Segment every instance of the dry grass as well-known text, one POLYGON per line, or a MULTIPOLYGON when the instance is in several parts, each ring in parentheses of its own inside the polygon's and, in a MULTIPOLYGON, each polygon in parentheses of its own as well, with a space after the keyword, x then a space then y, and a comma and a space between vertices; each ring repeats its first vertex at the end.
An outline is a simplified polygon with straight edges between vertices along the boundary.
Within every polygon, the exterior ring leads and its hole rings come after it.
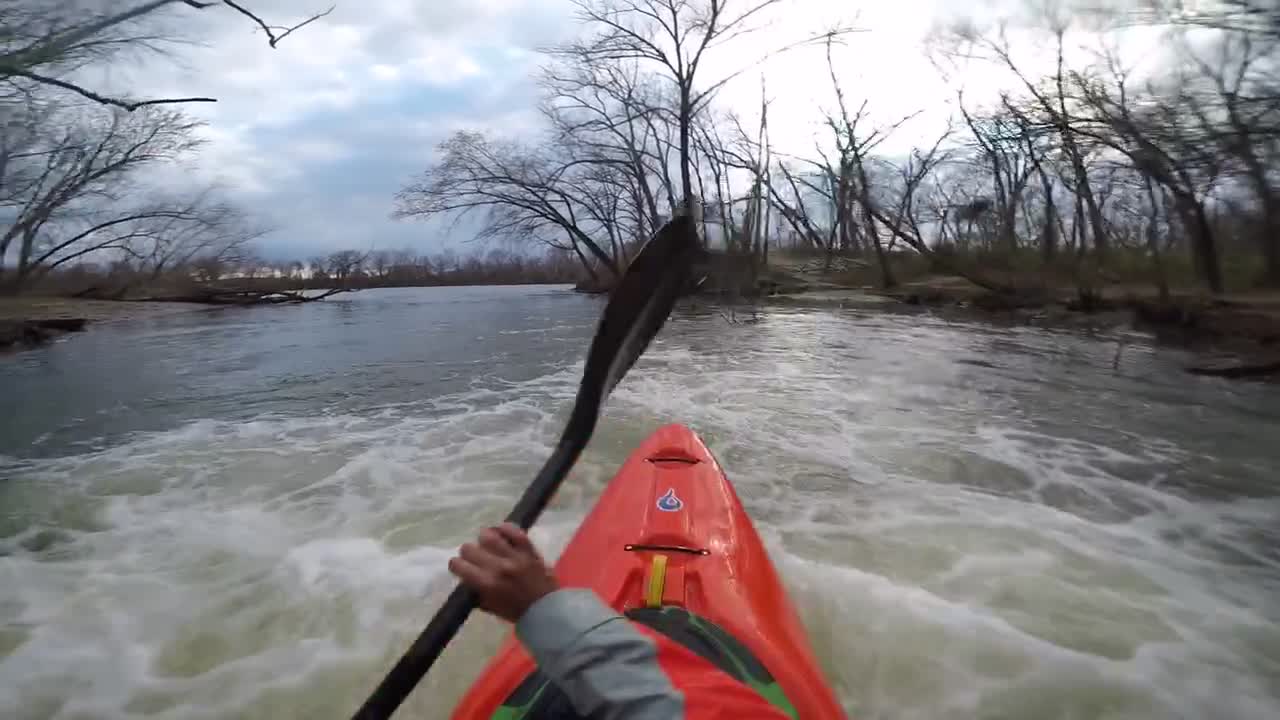
POLYGON ((84 318, 92 323, 154 317, 208 308, 198 304, 176 303, 123 302, 45 297, 2 297, 0 301, 0 321, 39 320, 61 318, 84 318))

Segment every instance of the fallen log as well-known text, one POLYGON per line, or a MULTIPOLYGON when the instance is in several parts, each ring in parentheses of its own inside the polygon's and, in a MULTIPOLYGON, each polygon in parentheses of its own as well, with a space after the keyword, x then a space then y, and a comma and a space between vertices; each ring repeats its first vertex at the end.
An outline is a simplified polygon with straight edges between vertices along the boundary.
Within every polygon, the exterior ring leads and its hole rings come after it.
POLYGON ((1273 375, 1280 375, 1280 357, 1262 361, 1232 361, 1223 363, 1199 366, 1193 366, 1186 368, 1189 373, 1196 375, 1236 379, 1240 378, 1263 377, 1273 375))
POLYGON ((295 304, 319 301, 337 294, 352 291, 346 288, 333 288, 316 295, 308 295, 300 291, 276 290, 253 290, 210 288, 201 288, 177 294, 149 296, 131 299, 137 302, 182 302, 211 305, 236 306, 295 304))
POLYGON ((51 318, 49 319, 6 321, 0 322, 0 350, 15 347, 35 347, 46 343, 64 333, 82 331, 87 321, 85 318, 51 318))
POLYGON ((83 331, 87 322, 87 318, 49 318, 26 322, 34 324, 43 329, 64 332, 78 332, 83 331))

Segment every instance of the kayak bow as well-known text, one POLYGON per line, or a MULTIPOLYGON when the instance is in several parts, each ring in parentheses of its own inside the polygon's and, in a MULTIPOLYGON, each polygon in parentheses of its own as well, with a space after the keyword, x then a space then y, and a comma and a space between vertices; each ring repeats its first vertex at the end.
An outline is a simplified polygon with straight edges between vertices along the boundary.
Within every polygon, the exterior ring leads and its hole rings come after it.
MULTIPOLYGON (((827 720, 844 716, 815 659, 798 616, 757 533, 726 476, 701 440, 685 426, 671 424, 656 431, 629 457, 572 538, 554 568, 562 586, 591 588, 611 607, 638 620, 641 614, 668 607, 673 615, 693 618, 693 623, 731 636, 722 645, 745 648, 754 670, 744 681, 799 720, 827 720)), ((454 712, 454 720, 488 720, 511 715, 509 699, 535 670, 534 662, 512 636, 491 660, 454 712)))

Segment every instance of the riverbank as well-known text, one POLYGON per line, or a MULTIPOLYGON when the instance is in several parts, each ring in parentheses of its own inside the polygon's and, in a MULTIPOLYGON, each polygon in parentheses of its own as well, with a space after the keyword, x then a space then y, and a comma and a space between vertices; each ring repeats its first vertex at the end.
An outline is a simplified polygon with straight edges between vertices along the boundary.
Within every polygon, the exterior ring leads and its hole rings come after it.
MULTIPOLYGON (((1119 285, 1106 287, 1085 302, 1073 287, 1041 288, 1014 293, 995 293, 954 275, 927 275, 906 281, 889 290, 877 288, 866 264, 838 257, 834 263, 781 257, 758 279, 753 297, 770 303, 864 305, 890 303, 977 316, 990 321, 1095 332, 1131 328, 1151 333, 1162 343, 1192 350, 1202 358, 1186 369, 1192 373, 1225 377, 1280 380, 1280 293, 1234 294, 1215 298, 1188 291, 1175 291, 1162 301, 1155 292, 1142 287, 1119 285)), ((35 298, 0 298, 0 352, 36 347, 92 324, 148 318, 209 308, 202 304, 175 302, 136 302, 39 297, 35 298)), ((722 290, 723 279, 711 277, 697 290, 697 295, 733 299, 722 290)))
POLYGON ((0 352, 13 352, 46 344, 69 332, 79 332, 94 324, 157 317, 199 309, 203 306, 184 303, 138 303, 117 301, 48 297, 0 297, 0 352))
POLYGON ((1158 342, 1190 350, 1202 358, 1185 369, 1194 374, 1236 378, 1280 379, 1280 293, 1253 292, 1214 297, 1191 291, 1171 292, 1166 299, 1145 288, 1118 285, 1102 289, 1092 297, 1082 298, 1074 287, 1038 288, 1015 293, 998 293, 978 286, 963 278, 945 275, 921 277, 889 289, 846 283, 824 276, 820 285, 807 285, 803 291, 770 297, 771 302, 835 302, 846 304, 888 302, 974 316, 996 323, 1015 323, 1048 328, 1066 328, 1092 332, 1131 329, 1151 333, 1158 342))
POLYGON ((65 318, 59 319, 0 321, 0 352, 13 348, 22 349, 42 345, 65 333, 82 331, 87 321, 82 318, 65 318))
POLYGON ((1197 290, 1174 288, 1163 298, 1147 284, 1112 282, 1085 296, 1068 280, 990 271, 992 286, 1018 289, 998 292, 956 275, 937 272, 927 262, 915 256, 899 257, 892 268, 898 284, 886 290, 878 267, 861 258, 779 254, 771 257, 769 266, 755 275, 755 282, 744 285, 745 274, 728 265, 732 259, 720 256, 705 269, 706 279, 696 293, 733 301, 739 298, 785 304, 831 304, 872 307, 885 302, 975 317, 995 323, 1016 323, 1042 327, 1076 329, 1087 332, 1135 330, 1152 334, 1158 342, 1192 351, 1202 358, 1186 370, 1196 374, 1236 378, 1266 378, 1280 380, 1280 292, 1254 292, 1209 296, 1197 290))

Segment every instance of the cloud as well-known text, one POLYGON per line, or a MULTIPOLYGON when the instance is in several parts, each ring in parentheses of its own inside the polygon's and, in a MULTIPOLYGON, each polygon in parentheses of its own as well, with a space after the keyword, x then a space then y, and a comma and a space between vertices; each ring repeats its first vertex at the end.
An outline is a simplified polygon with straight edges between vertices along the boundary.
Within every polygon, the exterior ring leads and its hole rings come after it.
MULTIPOLYGON (((265 255, 281 258, 305 256, 343 248, 406 247, 431 252, 467 240, 444 223, 418 224, 390 220, 395 191, 431 161, 437 144, 455 130, 467 128, 518 135, 537 131, 537 92, 531 75, 542 59, 536 49, 581 32, 567 0, 338 0, 334 13, 289 36, 273 51, 250 21, 222 7, 198 11, 180 4, 156 19, 166 32, 189 39, 168 57, 152 57, 127 73, 117 68, 97 81, 139 97, 213 95, 219 102, 187 108, 207 123, 201 131, 208 142, 198 165, 164 174, 164 182, 221 183, 242 204, 278 229, 262 243, 265 255)), ((918 110, 926 112, 887 145, 905 149, 935 131, 945 119, 956 86, 938 75, 922 45, 933 25, 969 7, 952 0, 896 0, 892 3, 865 2, 858 6, 812 0, 790 0, 762 31, 711 53, 701 75, 704 84, 743 70, 722 92, 719 100, 749 120, 758 114, 761 75, 772 100, 770 121, 773 140, 786 152, 811 153, 823 110, 834 109, 834 97, 820 46, 792 51, 759 63, 762 52, 842 21, 868 31, 848 36, 836 54, 841 83, 852 105, 869 99, 874 124, 885 124, 918 110)), ((330 0, 257 0, 251 3, 273 24, 287 25, 325 8, 330 0)), ((991 85, 987 74, 975 72, 965 82, 975 87, 991 85)))
MULTIPOLYGON (((570 25, 564 0, 339 0, 332 14, 287 37, 274 51, 249 20, 219 7, 199 11, 180 5, 152 19, 158 31, 188 41, 171 47, 172 53, 88 78, 93 86, 137 97, 208 95, 218 98, 217 104, 184 106, 207 124, 200 130, 206 143, 197 165, 157 171, 156 183, 217 184, 278 230, 262 242, 265 255, 284 258, 354 247, 412 247, 426 252, 462 242, 439 227, 390 220, 395 191, 429 162, 438 143, 458 128, 482 126, 518 133, 533 126, 535 101, 530 77, 539 59, 533 49, 556 41, 570 25)), ((325 7, 328 0, 275 0, 250 4, 271 24, 290 25, 325 7)))

